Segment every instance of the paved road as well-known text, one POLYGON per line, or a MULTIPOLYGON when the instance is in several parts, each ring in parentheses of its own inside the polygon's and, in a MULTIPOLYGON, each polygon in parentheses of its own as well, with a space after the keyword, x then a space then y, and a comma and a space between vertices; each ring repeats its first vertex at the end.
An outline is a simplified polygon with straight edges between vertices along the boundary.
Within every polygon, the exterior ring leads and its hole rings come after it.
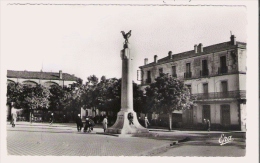
MULTIPOLYGON (((137 156, 147 151, 168 145, 172 142, 168 140, 157 140, 151 139, 130 137, 122 138, 115 137, 113 136, 101 135, 93 133, 89 133, 77 132, 75 128, 65 127, 43 126, 39 127, 33 126, 21 126, 17 125, 14 129, 10 126, 7 126, 7 151, 9 155, 19 155, 42 156, 108 156, 137 156)), ((101 132, 103 129, 95 129, 95 131, 101 132)))
POLYGON ((121 156, 138 156, 142 155, 151 156, 245 156, 245 133, 235 132, 211 132, 209 133, 204 131, 200 132, 196 131, 175 131, 169 132, 166 130, 152 130, 153 136, 147 137, 126 137, 120 138, 112 136, 102 135, 96 134, 96 132, 103 132, 102 128, 94 128, 94 133, 89 133, 77 132, 75 124, 55 124, 51 125, 38 123, 31 124, 27 123, 20 123, 14 128, 7 124, 7 151, 9 155, 51 156, 121 156), (235 138, 232 143, 220 146, 218 142, 218 138, 223 133, 228 136, 231 135, 235 138), (176 140, 182 140, 187 137, 189 141, 170 146, 176 140))

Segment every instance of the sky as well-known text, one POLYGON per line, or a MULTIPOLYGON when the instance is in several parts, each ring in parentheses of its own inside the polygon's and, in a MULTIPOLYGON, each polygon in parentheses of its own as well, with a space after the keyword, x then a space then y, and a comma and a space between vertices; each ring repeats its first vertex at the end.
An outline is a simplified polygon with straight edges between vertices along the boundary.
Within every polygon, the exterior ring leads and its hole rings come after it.
POLYGON ((238 41, 247 42, 246 27, 247 23, 246 14, 246 7, 220 7, 206 6, 208 7, 190 6, 186 7, 180 6, 106 6, 76 6, 24 5, 7 5, 2 8, 1 20, 2 19, 1 33, 2 37, 2 48, 1 59, 9 63, 5 66, 8 70, 29 71, 59 72, 60 69, 65 73, 74 74, 85 82, 88 76, 93 75, 100 77, 103 75, 109 78, 116 77, 121 78, 121 63, 120 52, 123 48, 123 44, 124 40, 120 31, 127 31, 132 30, 132 35, 129 40, 130 44, 130 51, 133 58, 132 78, 137 84, 137 71, 144 63, 144 58, 148 58, 148 63, 153 62, 153 56, 157 55, 159 59, 166 56, 170 50, 175 54, 181 52, 192 50, 195 44, 202 43, 204 47, 210 45, 228 41, 230 40, 230 30, 235 35, 238 41))

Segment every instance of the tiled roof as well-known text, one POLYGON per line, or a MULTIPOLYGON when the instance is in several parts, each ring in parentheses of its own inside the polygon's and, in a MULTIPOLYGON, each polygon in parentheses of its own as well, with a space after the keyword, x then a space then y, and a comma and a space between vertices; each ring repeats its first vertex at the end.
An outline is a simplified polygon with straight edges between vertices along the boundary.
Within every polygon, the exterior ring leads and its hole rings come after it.
MULTIPOLYGON (((60 80, 59 76, 59 72, 41 72, 25 71, 19 71, 7 70, 7 77, 10 78, 15 78, 32 79, 37 79, 54 80, 60 80)), ((66 73, 62 73, 62 80, 71 81, 76 81, 78 78, 73 75, 68 74, 66 73)))
MULTIPOLYGON (((232 46, 230 40, 229 42, 225 42, 208 46, 207 47, 203 47, 203 52, 197 52, 196 54, 194 50, 193 50, 180 53, 172 55, 172 59, 168 59, 170 58, 167 56, 163 58, 158 60, 158 62, 156 64, 160 63, 159 64, 164 62, 171 61, 172 62, 180 60, 197 56, 204 55, 211 53, 216 52, 223 50, 233 49, 237 47, 244 48, 246 48, 246 43, 241 42, 237 42, 237 44, 232 46)), ((154 65, 155 65, 155 63, 153 62, 146 65, 140 66, 140 68, 147 67, 154 65)))

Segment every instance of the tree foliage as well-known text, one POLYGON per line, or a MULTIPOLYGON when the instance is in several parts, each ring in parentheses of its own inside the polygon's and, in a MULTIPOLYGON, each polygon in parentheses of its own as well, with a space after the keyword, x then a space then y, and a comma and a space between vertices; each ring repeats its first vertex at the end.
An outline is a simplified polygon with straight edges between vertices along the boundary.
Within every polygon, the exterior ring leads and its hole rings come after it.
POLYGON ((156 78, 154 83, 153 83, 145 89, 146 91, 146 110, 148 111, 160 113, 165 113, 169 114, 169 129, 171 129, 171 116, 173 111, 178 110, 189 109, 192 105, 193 107, 194 103, 195 97, 191 95, 190 91, 189 91, 188 87, 185 86, 184 82, 174 77, 162 73, 159 77, 156 78))
MULTIPOLYGON (((113 78, 108 79, 104 76, 102 76, 100 82, 97 77, 93 75, 93 76, 88 77, 88 80, 86 90, 82 95, 84 105, 88 108, 94 107, 97 108, 102 111, 112 111, 116 114, 121 108, 121 79, 113 78)), ((138 112, 142 110, 143 106, 143 91, 139 89, 137 84, 133 82, 134 110, 138 112)))
POLYGON ((153 111, 158 112, 171 113, 175 110, 189 109, 194 103, 195 97, 192 96, 188 88, 188 87, 185 86, 184 82, 174 77, 170 76, 167 74, 161 74, 160 76, 156 78, 154 83, 153 83, 145 89, 146 91, 146 100, 148 107, 150 107, 152 112, 153 111))
POLYGON ((50 101, 49 101, 51 94, 49 89, 40 84, 35 85, 37 86, 23 85, 23 89, 22 98, 23 99, 22 104, 23 108, 30 109, 36 109, 43 108, 48 109, 49 107, 50 101))
POLYGON ((51 95, 50 98, 50 105, 49 110, 58 110, 65 107, 67 104, 66 99, 67 101, 67 95, 66 97, 67 92, 66 89, 63 88, 57 85, 51 85, 50 90, 51 95))
POLYGON ((10 82, 9 84, 8 82, 7 89, 7 105, 11 106, 10 105, 12 101, 13 103, 14 101, 15 105, 18 105, 18 108, 21 102, 21 95, 23 91, 23 85, 19 83, 10 82))
POLYGON ((19 83, 15 83, 11 82, 12 83, 8 83, 7 88, 7 104, 9 104, 12 102, 14 102, 15 106, 13 107, 18 108, 30 109, 41 108, 48 108, 49 106, 49 99, 51 95, 50 90, 45 87, 41 85, 40 84, 33 87, 34 86, 27 85, 23 85, 19 83))

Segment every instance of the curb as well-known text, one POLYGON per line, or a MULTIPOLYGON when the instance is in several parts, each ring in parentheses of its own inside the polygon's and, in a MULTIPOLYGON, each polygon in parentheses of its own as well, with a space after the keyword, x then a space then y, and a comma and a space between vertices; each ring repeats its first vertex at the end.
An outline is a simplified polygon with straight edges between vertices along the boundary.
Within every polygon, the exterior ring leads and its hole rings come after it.
POLYGON ((175 145, 178 145, 179 143, 189 141, 190 139, 189 137, 185 137, 184 139, 173 141, 173 142, 169 144, 165 144, 157 148, 153 148, 153 149, 143 152, 137 156, 153 156, 163 152, 166 152, 167 150, 175 145))

